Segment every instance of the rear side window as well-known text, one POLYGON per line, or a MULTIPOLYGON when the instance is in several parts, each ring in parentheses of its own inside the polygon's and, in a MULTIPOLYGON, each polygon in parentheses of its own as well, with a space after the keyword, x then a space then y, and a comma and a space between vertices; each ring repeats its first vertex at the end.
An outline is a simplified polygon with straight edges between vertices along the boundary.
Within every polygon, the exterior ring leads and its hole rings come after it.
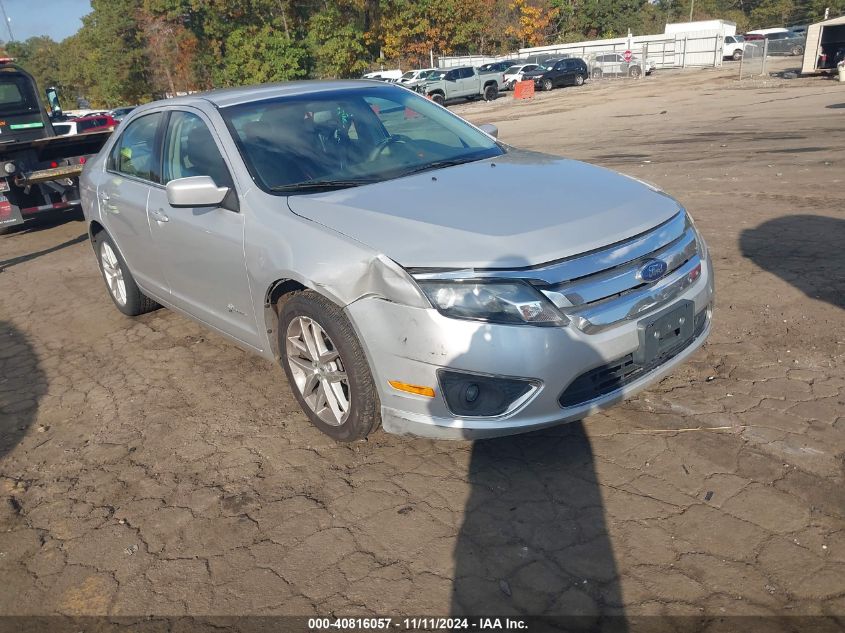
POLYGON ((152 114, 141 116, 130 123, 112 150, 109 161, 109 169, 130 176, 157 183, 161 181, 159 162, 156 150, 156 138, 163 115, 160 111, 152 114))
POLYGON ((473 70, 470 68, 463 68, 459 70, 459 77, 462 78, 468 78, 473 76, 473 70))

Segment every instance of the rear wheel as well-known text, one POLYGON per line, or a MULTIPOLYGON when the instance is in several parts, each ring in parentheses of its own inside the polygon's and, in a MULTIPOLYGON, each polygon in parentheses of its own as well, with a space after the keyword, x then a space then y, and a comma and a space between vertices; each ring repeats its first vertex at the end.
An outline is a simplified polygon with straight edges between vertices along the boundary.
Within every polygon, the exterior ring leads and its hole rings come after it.
POLYGON ((793 56, 798 56, 803 54, 804 50, 803 46, 797 45, 792 48, 792 52, 791 50, 793 56))
POLYGON ((574 82, 576 86, 580 86, 584 84, 585 80, 584 76, 580 74, 576 74, 575 77, 574 82))
POLYGON ((596 68, 592 70, 592 75, 591 75, 593 79, 601 79, 603 74, 602 70, 600 68, 596 68))
POLYGON ((553 83, 551 79, 547 78, 542 80, 542 86, 544 91, 551 91, 553 88, 553 83))
POLYGON ((314 426, 337 441, 352 441, 362 439, 376 429, 380 422, 380 403, 366 357, 351 325, 339 307, 318 293, 308 290, 294 293, 282 306, 279 321, 280 346, 283 367, 298 402, 314 426))
POLYGON ((486 101, 491 101, 495 100, 498 96, 498 86, 495 84, 490 84, 484 87, 483 96, 486 101))
POLYGON ((110 238, 102 233, 96 240, 95 245, 99 266, 110 296, 118 310, 128 316, 137 316, 155 310, 159 305, 140 291, 125 262, 110 238))

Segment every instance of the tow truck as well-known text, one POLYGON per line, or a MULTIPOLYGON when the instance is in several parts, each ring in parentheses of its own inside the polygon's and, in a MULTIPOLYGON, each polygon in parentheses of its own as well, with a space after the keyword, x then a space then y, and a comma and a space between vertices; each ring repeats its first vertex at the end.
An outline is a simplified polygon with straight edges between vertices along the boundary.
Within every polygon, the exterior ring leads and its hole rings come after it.
POLYGON ((89 157, 97 153, 111 134, 111 130, 71 136, 57 136, 51 122, 64 119, 57 89, 52 87, 45 90, 48 107, 40 100, 38 87, 33 77, 8 57, 0 57, 0 234, 40 215, 75 210, 80 205, 78 177, 89 157))

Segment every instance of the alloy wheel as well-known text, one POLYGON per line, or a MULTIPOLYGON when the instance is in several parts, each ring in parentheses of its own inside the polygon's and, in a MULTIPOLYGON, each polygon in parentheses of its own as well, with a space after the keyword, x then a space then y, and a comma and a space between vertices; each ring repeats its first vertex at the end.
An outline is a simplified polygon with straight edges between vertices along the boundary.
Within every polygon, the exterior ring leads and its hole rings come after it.
POLYGON ((101 247, 100 254, 101 264, 105 280, 109 290, 113 297, 121 306, 125 306, 127 301, 127 295, 125 282, 122 268, 114 251, 108 242, 103 242, 101 247))
POLYGON ((332 426, 341 426, 349 416, 351 400, 350 384, 338 350, 326 331, 314 319, 304 316, 294 317, 288 325, 286 335, 286 358, 296 386, 308 407, 325 423, 332 426))

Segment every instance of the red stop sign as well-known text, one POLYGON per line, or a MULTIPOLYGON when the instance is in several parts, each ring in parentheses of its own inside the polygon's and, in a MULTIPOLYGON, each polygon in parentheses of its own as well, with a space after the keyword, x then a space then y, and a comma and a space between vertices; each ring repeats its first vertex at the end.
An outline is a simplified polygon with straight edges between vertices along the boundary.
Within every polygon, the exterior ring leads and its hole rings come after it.
POLYGON ((625 62, 630 62, 632 58, 632 51, 630 50, 626 50, 623 55, 625 62))

